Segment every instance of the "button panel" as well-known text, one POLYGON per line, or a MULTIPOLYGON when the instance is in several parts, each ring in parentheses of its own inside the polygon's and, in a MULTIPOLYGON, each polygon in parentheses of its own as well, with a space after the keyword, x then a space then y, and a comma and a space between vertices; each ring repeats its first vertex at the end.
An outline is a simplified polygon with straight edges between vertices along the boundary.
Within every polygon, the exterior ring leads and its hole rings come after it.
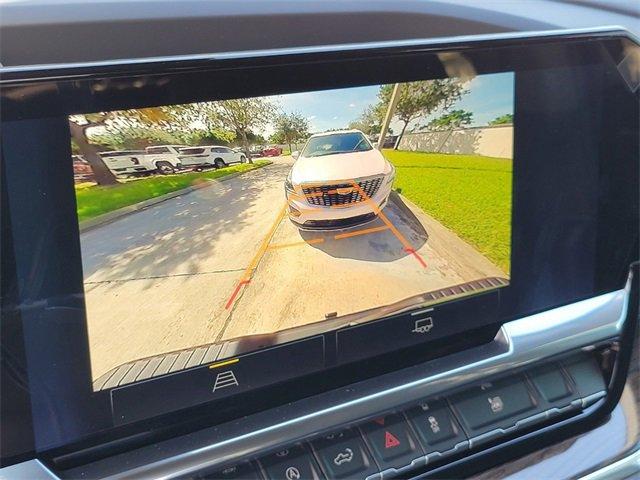
POLYGON ((419 446, 408 424, 403 416, 399 414, 392 414, 377 418, 360 426, 363 435, 381 469, 398 469, 410 464, 415 459, 423 455, 423 451, 419 446))
POLYGON ((478 434, 497 428, 506 428, 515 425, 516 421, 530 414, 536 409, 536 404, 522 376, 517 376, 493 382, 488 382, 472 388, 454 396, 450 400, 455 411, 468 431, 478 434))
POLYGON ((582 355, 565 360, 534 367, 524 372, 478 384, 448 396, 428 399, 408 407, 311 440, 308 444, 293 446, 268 455, 255 462, 245 462, 206 474, 202 473, 188 478, 199 479, 229 479, 242 478, 291 480, 320 479, 352 479, 383 480, 474 448, 487 440, 510 434, 523 427, 547 420, 560 413, 583 407, 605 395, 606 387, 600 368, 592 356, 582 355))
POLYGON ((316 466, 314 459, 304 446, 298 445, 290 448, 281 450, 260 460, 262 466, 267 479, 272 480, 315 480, 322 478, 316 466))
POLYGON ((455 419, 445 400, 441 400, 426 401, 406 411, 406 415, 417 434, 427 454, 437 452, 442 453, 453 449, 468 439, 455 419))
POLYGON ((255 464, 250 462, 244 462, 239 464, 230 466, 210 473, 203 473, 197 476, 195 480, 263 480, 255 464))
POLYGON ((529 372, 529 377, 544 401, 551 403, 556 402, 571 398, 573 393, 564 375, 556 363, 537 368, 529 372))
POLYGON ((376 464, 370 456, 358 432, 349 429, 336 433, 330 434, 312 442, 312 448, 319 463, 327 478, 338 479, 352 478, 356 477, 363 478, 367 477, 378 472, 378 468, 376 464))

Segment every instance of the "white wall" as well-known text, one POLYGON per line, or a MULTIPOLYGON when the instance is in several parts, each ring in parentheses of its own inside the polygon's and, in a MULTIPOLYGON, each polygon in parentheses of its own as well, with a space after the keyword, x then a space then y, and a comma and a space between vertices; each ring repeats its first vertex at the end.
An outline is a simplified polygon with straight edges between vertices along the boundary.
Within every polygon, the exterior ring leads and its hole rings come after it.
POLYGON ((513 155, 513 125, 501 125, 497 126, 471 128, 432 132, 405 133, 398 146, 399 150, 419 151, 441 153, 466 154, 472 154, 511 159, 513 155))

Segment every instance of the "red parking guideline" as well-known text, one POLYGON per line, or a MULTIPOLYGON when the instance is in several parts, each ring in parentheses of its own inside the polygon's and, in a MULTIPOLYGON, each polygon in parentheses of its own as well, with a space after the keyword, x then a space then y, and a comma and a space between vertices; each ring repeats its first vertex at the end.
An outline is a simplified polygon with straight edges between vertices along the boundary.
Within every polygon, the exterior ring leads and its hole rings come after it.
POLYGON ((233 303, 239 292, 242 287, 243 286, 250 283, 250 280, 244 280, 240 282, 239 282, 225 306, 225 309, 229 309, 233 303))
POLYGON ((413 255, 424 268, 427 268, 426 262, 423 259, 413 248, 405 248, 404 250, 409 253, 413 255))

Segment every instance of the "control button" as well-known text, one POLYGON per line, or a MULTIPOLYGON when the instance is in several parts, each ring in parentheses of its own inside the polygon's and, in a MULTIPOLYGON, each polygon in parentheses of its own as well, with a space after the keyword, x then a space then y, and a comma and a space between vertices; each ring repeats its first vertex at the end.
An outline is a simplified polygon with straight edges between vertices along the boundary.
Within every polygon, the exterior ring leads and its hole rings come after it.
POLYGON ((441 400, 422 402, 419 406, 409 409, 406 414, 418 435, 427 453, 435 451, 443 452, 452 449, 459 443, 467 440, 450 411, 445 401, 441 400))
POLYGON ((441 304, 428 311, 401 314, 379 320, 341 329, 336 332, 337 360, 340 364, 352 362, 373 356, 434 341, 467 330, 469 317, 473 316, 477 324, 490 323, 498 316, 499 294, 497 290, 466 298, 441 304))
POLYGON ((543 398, 548 402, 552 403, 571 396, 572 393, 568 386, 564 376, 561 371, 558 365, 552 364, 536 368, 528 373, 531 380, 534 385, 543 398))
POLYGON ((328 435, 312 442, 312 446, 321 467, 328 478, 335 479, 353 478, 355 477, 364 478, 370 475, 378 472, 377 467, 370 457, 359 434, 351 430, 346 430, 341 432, 328 435))
POLYGON ((382 470, 389 468, 400 468, 409 465, 411 461, 424 455, 411 432, 409 426, 401 415, 392 414, 374 420, 361 426, 361 429, 370 448, 382 470))
POLYGON ((509 378, 490 383, 486 383, 478 387, 473 388, 452 397, 451 401, 454 408, 459 414, 464 424, 473 430, 492 428, 513 426, 518 419, 513 417, 520 415, 525 418, 527 412, 533 410, 535 406, 526 385, 519 375, 509 378))
POLYGON ((573 379, 581 396, 584 397, 606 390, 606 386, 603 379, 602 373, 597 363, 593 357, 584 355, 585 356, 575 357, 563 362, 564 367, 573 379))
POLYGON ((322 478, 319 473, 312 456, 301 446, 296 446, 282 450, 260 460, 268 479, 277 480, 316 480, 322 478))
POLYGON ((254 464, 247 462, 246 462, 224 468, 215 472, 200 474, 195 477, 198 480, 261 480, 262 478, 254 464))
MULTIPOLYGON (((162 376, 116 388, 111 391, 111 401, 114 421, 119 425, 228 397, 253 389, 270 385, 289 379, 324 369, 324 339, 321 335, 261 350, 231 359, 224 357, 220 361, 181 372, 180 375, 172 375, 162 376)), ((240 348, 227 345, 220 354, 235 353, 240 348)))

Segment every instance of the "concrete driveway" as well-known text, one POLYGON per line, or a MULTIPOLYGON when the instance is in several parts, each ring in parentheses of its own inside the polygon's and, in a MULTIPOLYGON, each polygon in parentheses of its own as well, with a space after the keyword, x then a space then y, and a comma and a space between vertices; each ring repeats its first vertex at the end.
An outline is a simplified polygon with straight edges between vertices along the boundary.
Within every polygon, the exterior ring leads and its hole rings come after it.
POLYGON ((326 314, 344 315, 395 302, 417 294, 485 277, 505 275, 502 271, 450 231, 401 197, 394 195, 380 218, 368 224, 340 231, 308 232, 299 230, 281 215, 284 204, 283 182, 292 163, 291 157, 279 157, 271 165, 164 202, 84 233, 81 238, 93 378, 123 363, 144 357, 246 335, 264 333, 323 320, 326 314))

